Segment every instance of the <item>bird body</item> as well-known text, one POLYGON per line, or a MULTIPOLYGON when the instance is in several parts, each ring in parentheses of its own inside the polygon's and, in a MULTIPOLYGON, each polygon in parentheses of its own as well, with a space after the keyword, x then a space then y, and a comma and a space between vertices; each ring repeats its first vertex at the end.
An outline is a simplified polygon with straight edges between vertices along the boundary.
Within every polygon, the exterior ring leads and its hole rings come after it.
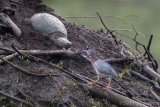
POLYGON ((47 36, 50 40, 54 42, 55 45, 62 47, 66 47, 71 46, 71 42, 67 39, 67 31, 65 27, 61 21, 56 17, 50 14, 46 13, 36 13, 36 14, 32 16, 30 21, 32 25, 33 29, 34 29, 39 32, 43 34, 45 35, 43 36, 47 36))
POLYGON ((108 75, 110 75, 114 78, 117 78, 118 76, 116 72, 109 63, 108 63, 103 60, 99 59, 93 62, 92 63, 93 68, 96 72, 98 76, 100 73, 108 75))
POLYGON ((114 79, 118 77, 118 76, 117 72, 113 69, 111 65, 105 61, 99 58, 98 57, 96 53, 93 49, 87 49, 89 50, 84 50, 83 56, 88 60, 89 60, 93 68, 98 76, 99 79, 100 74, 103 74, 112 76, 113 79, 114 77, 114 79))

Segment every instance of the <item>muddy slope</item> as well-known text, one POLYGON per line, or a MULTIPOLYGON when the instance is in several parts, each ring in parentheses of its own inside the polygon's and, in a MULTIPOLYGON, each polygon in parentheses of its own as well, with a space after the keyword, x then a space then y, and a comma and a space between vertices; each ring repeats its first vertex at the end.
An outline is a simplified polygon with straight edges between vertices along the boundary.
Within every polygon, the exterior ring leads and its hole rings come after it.
MULTIPOLYGON (((25 93, 26 95, 30 97, 35 104, 42 107, 48 107, 61 106, 62 97, 64 102, 66 106, 79 107, 110 107, 114 105, 105 100, 94 98, 84 92, 76 85, 75 81, 67 75, 56 69, 51 68, 45 65, 25 59, 22 57, 16 57, 11 61, 19 66, 37 73, 42 73, 46 71, 59 75, 52 78, 48 77, 39 77, 41 78, 26 75, 20 72, 16 69, 7 64, 0 65, 0 89, 4 92, 22 99, 25 99, 21 92, 25 93)), ((112 39, 110 35, 108 35, 104 32, 91 30, 84 27, 78 26, 75 24, 67 21, 54 13, 54 10, 47 7, 39 0, 11 0, 14 1, 19 1, 17 2, 12 2, 9 0, 0 0, 0 6, 2 9, 7 6, 15 9, 15 15, 10 16, 15 23, 19 26, 22 31, 22 37, 18 38, 13 35, 9 33, 1 34, 2 40, 0 46, 11 47, 12 42, 20 49, 39 49, 54 50, 58 48, 55 46, 45 38, 41 36, 41 34, 33 30, 32 27, 25 22, 25 19, 30 17, 34 14, 40 12, 45 12, 50 13, 60 18, 60 19, 64 24, 67 30, 69 40, 74 43, 70 50, 76 51, 80 51, 87 48, 94 48, 102 59, 112 58, 116 58, 121 57, 120 53, 115 43, 112 39)), ((42 56, 40 57, 48 61, 51 61, 55 64, 65 69, 68 69, 85 76, 87 76, 93 79, 96 79, 96 76, 90 64, 86 62, 79 60, 63 59, 65 58, 59 57, 42 56)), ((154 107, 158 107, 158 102, 150 95, 149 90, 151 85, 147 83, 127 75, 123 79, 126 84, 133 88, 133 89, 137 95, 133 97, 139 100, 150 104, 154 107)), ((130 63, 112 63, 111 65, 120 73, 126 67, 124 66, 130 63)), ((7 103, 11 100, 4 100, 2 96, 0 96, 0 105, 15 105, 15 107, 20 106, 20 103, 12 102, 14 103, 7 103)), ((121 88, 118 84, 112 82, 111 86, 118 90, 125 93, 126 91, 121 88)), ((107 84, 107 79, 101 80, 99 81, 107 84)))

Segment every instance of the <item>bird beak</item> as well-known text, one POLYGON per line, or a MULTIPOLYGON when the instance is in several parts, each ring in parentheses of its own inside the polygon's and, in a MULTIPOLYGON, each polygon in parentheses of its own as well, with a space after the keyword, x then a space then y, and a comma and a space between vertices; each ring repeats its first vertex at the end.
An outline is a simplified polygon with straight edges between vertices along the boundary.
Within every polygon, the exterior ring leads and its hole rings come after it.
POLYGON ((87 60, 90 61, 90 58, 92 58, 88 55, 88 51, 87 50, 83 50, 81 53, 82 57, 87 60))

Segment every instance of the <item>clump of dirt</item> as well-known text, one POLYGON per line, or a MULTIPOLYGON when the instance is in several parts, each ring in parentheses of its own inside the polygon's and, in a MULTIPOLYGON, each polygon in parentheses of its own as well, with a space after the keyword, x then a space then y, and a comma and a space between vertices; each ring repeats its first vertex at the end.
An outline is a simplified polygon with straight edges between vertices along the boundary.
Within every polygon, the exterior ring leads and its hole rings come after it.
MULTIPOLYGON (((65 103, 65 106, 78 107, 109 107, 114 106, 105 100, 94 98, 81 90, 77 85, 75 81, 74 81, 66 74, 56 69, 54 69, 46 65, 28 60, 22 57, 17 57, 11 61, 19 66, 27 69, 37 73, 45 72, 45 71, 57 74, 57 76, 53 76, 52 79, 49 77, 39 77, 29 76, 20 72, 16 69, 7 64, 0 65, 0 89, 5 92, 22 99, 25 99, 23 94, 25 93, 35 104, 42 107, 49 106, 49 107, 58 106, 60 107, 62 104, 62 98, 65 103)), ((0 2, 0 7, 3 8, 7 6, 15 9, 15 15, 10 16, 13 21, 19 26, 22 31, 22 37, 18 38, 13 35, 8 33, 1 35, 2 39, 1 46, 10 47, 13 42, 19 49, 37 49, 54 50, 59 49, 50 42, 39 33, 33 30, 31 26, 26 24, 25 21, 26 18, 30 18, 34 14, 40 12, 45 12, 50 13, 58 17, 64 24, 67 30, 68 34, 68 38, 73 44, 70 50, 79 51, 88 48, 86 47, 92 48, 96 50, 100 58, 104 59, 111 58, 116 58, 121 57, 120 53, 113 40, 111 36, 104 32, 100 31, 91 30, 84 27, 81 27, 67 21, 54 13, 54 10, 47 7, 43 4, 41 0, 4 0, 0 2)), ((93 69, 89 63, 79 60, 64 59, 60 57, 50 57, 42 56, 43 59, 50 61, 65 69, 67 69, 77 73, 88 77, 96 80, 96 76, 94 73, 93 69)), ((151 87, 149 84, 131 77, 128 77, 131 82, 128 81, 128 79, 124 79, 125 83, 130 86, 134 89, 135 93, 137 93, 136 99, 142 101, 147 102, 153 106, 158 106, 158 102, 153 98, 149 95, 149 91, 145 91, 151 87)), ((118 71, 122 71, 127 63, 119 63, 121 64, 116 63, 111 65, 118 71)), ((123 92, 126 92, 119 85, 113 82, 112 87, 123 92)), ((8 105, 2 100, 5 100, 4 97, 0 96, 0 105, 8 105)), ((107 79, 105 80, 99 80, 107 85, 107 79)), ((21 104, 16 102, 12 105, 18 106, 21 104)))

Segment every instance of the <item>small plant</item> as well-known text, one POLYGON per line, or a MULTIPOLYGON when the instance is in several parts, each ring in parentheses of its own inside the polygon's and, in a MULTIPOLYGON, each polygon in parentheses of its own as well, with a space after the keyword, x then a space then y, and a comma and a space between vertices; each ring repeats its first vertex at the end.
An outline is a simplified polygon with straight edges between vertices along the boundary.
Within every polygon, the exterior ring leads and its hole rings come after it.
POLYGON ((16 104, 15 102, 14 104, 14 102, 7 99, 6 97, 0 96, 0 107, 17 107, 16 104))
POLYGON ((41 66, 37 68, 37 72, 43 72, 44 70, 45 69, 41 66))
POLYGON ((28 59, 27 59, 23 56, 19 56, 19 58, 22 62, 22 63, 26 65, 30 65, 31 61, 28 59))
POLYGON ((63 68, 64 66, 64 64, 62 60, 60 60, 60 61, 57 65, 58 67, 63 68))
POLYGON ((100 101, 95 100, 92 98, 90 98, 89 101, 90 106, 93 107, 102 107, 102 103, 101 105, 100 101))
POLYGON ((129 70, 128 66, 126 66, 119 75, 120 79, 121 78, 126 74, 127 74, 129 70))

